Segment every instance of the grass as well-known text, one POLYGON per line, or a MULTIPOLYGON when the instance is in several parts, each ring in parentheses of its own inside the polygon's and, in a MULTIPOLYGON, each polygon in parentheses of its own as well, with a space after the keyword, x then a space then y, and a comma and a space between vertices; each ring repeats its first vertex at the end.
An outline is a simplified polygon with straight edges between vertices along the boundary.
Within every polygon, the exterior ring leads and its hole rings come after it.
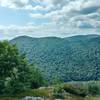
MULTIPOLYGON (((85 98, 73 95, 69 94, 66 95, 64 100, 100 100, 100 97, 92 96, 85 97, 85 98)), ((20 98, 16 97, 0 97, 0 100, 20 100, 20 98)), ((54 100, 54 98, 48 98, 48 100, 54 100)))
POLYGON ((55 100, 55 98, 57 98, 65 100, 100 100, 100 82, 70 82, 72 83, 67 83, 55 85, 50 87, 45 87, 37 89, 29 90, 28 90, 25 92, 15 95, 11 97, 0 97, 0 100, 19 100, 24 97, 27 96, 39 97, 48 98, 48 100, 55 100), (96 90, 97 88, 98 92, 96 94, 96 90), (91 87, 93 88, 90 88, 91 87))
POLYGON ((0 97, 0 100, 20 100, 20 98, 16 97, 0 97))

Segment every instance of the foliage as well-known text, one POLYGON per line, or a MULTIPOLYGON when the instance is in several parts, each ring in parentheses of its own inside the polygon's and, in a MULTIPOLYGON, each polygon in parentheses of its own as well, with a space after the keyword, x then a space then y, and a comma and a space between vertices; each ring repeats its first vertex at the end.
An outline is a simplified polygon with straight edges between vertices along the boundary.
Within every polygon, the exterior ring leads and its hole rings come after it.
POLYGON ((52 77, 52 81, 51 84, 55 85, 59 84, 58 85, 62 83, 63 82, 59 76, 56 75, 52 77))
POLYGON ((60 85, 56 85, 54 88, 53 93, 53 98, 57 98, 64 99, 64 92, 63 85, 59 84, 60 85))
MULTIPOLYGON (((87 96, 84 96, 84 97, 80 95, 75 94, 77 93, 73 93, 66 91, 64 91, 65 87, 67 87, 67 90, 69 88, 73 89, 71 88, 74 87, 73 90, 79 93, 79 88, 79 87, 83 89, 82 90, 85 89, 83 90, 87 91, 89 85, 93 85, 93 83, 98 86, 99 83, 100 85, 100 82, 96 81, 98 82, 74 82, 67 83, 56 85, 51 86, 47 87, 43 87, 36 89, 30 89, 26 91, 19 93, 11 97, 0 97, 0 100, 19 100, 24 97, 27 96, 36 97, 40 97, 47 98, 49 100, 54 100, 58 98, 58 99, 69 100, 100 100, 100 96, 98 95, 97 97, 95 93, 95 95, 90 94, 92 95, 89 94, 91 93, 87 92, 87 96)), ((99 89, 100 87, 100 86, 98 87, 99 89)), ((80 93, 81 92, 83 91, 80 91, 80 93)))
POLYGON ((59 84, 61 85, 57 85, 54 87, 54 91, 52 92, 57 93, 63 93, 64 92, 63 85, 59 84))
POLYGON ((65 91, 70 93, 73 94, 78 95, 83 97, 87 96, 88 92, 88 89, 81 86, 76 85, 72 85, 66 84, 65 86, 64 84, 64 89, 65 91))
POLYGON ((17 46, 19 49, 21 54, 25 53, 29 59, 30 63, 34 61, 38 66, 44 73, 45 81, 46 79, 49 83, 53 83, 52 80, 54 81, 54 76, 58 76, 57 77, 65 82, 70 81, 84 81, 95 80, 99 80, 100 78, 100 40, 100 36, 98 35, 86 35, 82 36, 77 36, 65 38, 50 37, 42 38, 33 38, 25 36, 19 37, 14 39, 10 41, 10 43, 15 44, 17 44, 17 46))
POLYGON ((92 82, 92 84, 89 84, 88 87, 89 93, 92 95, 100 95, 100 83, 99 85, 95 83, 97 82, 92 82))
POLYGON ((33 65, 28 64, 27 60, 24 55, 20 55, 18 51, 18 50, 15 45, 12 45, 7 42, 8 41, 2 41, 4 42, 0 42, 0 95, 5 94, 13 94, 21 92, 26 90, 30 88, 36 88, 40 86, 43 82, 42 75, 41 77, 41 72, 33 65))

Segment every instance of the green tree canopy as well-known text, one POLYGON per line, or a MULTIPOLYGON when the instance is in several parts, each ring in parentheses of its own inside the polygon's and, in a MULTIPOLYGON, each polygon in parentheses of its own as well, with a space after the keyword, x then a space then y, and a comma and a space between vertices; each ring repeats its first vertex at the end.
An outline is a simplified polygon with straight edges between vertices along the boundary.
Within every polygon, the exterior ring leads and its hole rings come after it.
POLYGON ((6 41, 2 41, 4 42, 0 42, 0 94, 7 93, 12 93, 10 94, 20 92, 30 88, 35 88, 39 87, 43 83, 43 79, 40 71, 33 65, 32 64, 30 65, 27 61, 26 57, 24 55, 20 55, 18 51, 18 50, 15 45, 8 44, 10 43, 6 41))

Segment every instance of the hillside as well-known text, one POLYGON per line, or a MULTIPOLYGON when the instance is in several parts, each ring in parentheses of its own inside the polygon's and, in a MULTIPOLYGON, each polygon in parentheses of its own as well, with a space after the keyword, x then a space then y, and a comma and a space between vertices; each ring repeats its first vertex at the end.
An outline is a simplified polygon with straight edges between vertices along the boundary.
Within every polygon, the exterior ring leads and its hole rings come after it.
POLYGON ((78 35, 80 36, 76 36, 64 38, 51 37, 39 38, 34 38, 26 36, 21 36, 14 39, 10 41, 10 43, 15 44, 16 44, 20 51, 20 53, 25 53, 29 59, 30 62, 35 62, 42 71, 44 74, 45 79, 55 81, 53 80, 70 81, 82 81, 95 80, 99 80, 100 78, 100 36, 98 35, 78 35))

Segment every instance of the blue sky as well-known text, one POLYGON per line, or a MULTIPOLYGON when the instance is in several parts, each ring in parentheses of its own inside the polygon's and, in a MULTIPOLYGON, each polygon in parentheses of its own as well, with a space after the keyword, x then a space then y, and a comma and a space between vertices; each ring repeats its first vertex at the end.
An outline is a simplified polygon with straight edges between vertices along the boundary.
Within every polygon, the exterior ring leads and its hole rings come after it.
POLYGON ((11 39, 17 36, 26 35, 34 37, 45 37, 50 36, 65 37, 75 35, 94 34, 100 34, 100 0, 0 0, 0 39, 11 39))

